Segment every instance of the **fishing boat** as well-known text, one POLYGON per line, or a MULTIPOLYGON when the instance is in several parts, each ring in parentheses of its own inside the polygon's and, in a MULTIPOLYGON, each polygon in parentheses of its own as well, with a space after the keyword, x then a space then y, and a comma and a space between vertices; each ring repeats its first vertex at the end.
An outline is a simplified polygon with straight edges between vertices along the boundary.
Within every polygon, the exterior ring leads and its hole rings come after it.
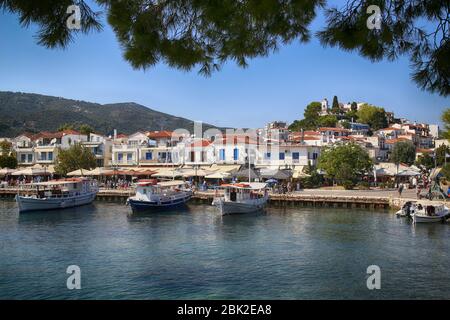
POLYGON ((35 194, 29 195, 21 195, 21 190, 16 196, 16 201, 18 204, 19 212, 35 211, 46 210, 61 209, 80 206, 92 203, 94 200, 98 191, 98 187, 92 180, 84 178, 70 178, 72 179, 51 180, 51 181, 27 184, 26 186, 36 190, 35 194))
POLYGON ((175 207, 184 205, 192 198, 192 190, 189 189, 184 181, 173 181, 159 182, 156 180, 139 180, 136 187, 136 195, 127 199, 127 204, 130 205, 133 211, 146 210, 152 210, 171 209, 175 207))
POLYGON ((238 214, 255 212, 263 209, 268 201, 268 194, 265 183, 237 183, 233 184, 228 184, 220 186, 225 191, 223 196, 219 196, 219 193, 217 192, 213 202, 213 205, 217 207, 222 215, 238 214))

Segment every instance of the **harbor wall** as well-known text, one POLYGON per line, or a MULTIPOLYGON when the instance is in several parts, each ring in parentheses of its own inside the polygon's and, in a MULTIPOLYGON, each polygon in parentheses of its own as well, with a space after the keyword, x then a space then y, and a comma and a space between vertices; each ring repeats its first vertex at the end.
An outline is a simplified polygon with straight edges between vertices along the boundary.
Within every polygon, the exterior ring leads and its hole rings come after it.
MULTIPOLYGON (((377 210, 378 209, 390 209, 397 210, 402 207, 406 201, 413 201, 416 199, 384 197, 377 197, 355 196, 351 195, 347 196, 338 195, 329 194, 331 195, 319 195, 303 194, 300 192, 289 194, 270 194, 269 199, 269 205, 277 207, 307 207, 330 208, 343 208, 352 209, 352 208, 377 210)), ((124 190, 100 190, 97 196, 97 201, 107 201, 125 203, 128 197, 134 195, 134 191, 124 190)), ((210 204, 213 200, 214 196, 214 192, 195 192, 191 202, 202 204, 210 204)), ((14 198, 19 190, 12 188, 0 189, 0 198, 14 198)), ((27 194, 33 194, 30 190, 27 194)), ((20 194, 25 194, 22 190, 20 194)))

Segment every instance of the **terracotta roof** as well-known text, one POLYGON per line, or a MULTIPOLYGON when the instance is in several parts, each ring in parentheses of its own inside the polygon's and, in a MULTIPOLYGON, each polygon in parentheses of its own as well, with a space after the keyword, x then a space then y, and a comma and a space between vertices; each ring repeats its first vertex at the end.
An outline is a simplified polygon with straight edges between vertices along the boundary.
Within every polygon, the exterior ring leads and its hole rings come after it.
POLYGON ((56 139, 62 138, 63 134, 63 132, 52 132, 44 131, 37 134, 33 137, 34 140, 41 139, 53 139, 58 138, 56 139))
POLYGON ((65 135, 71 134, 74 135, 78 135, 82 134, 78 131, 70 129, 66 130, 64 130, 61 132, 65 135))
POLYGON ((147 136, 150 138, 154 139, 171 138, 173 134, 173 132, 171 131, 150 131, 152 132, 147 132, 147 136))
POLYGON ((127 138, 128 136, 124 134, 119 134, 118 133, 117 138, 127 138))
POLYGON ((203 140, 196 141, 190 144, 191 149, 192 148, 199 147, 208 147, 211 143, 210 141, 206 140, 203 139, 203 140))
POLYGON ((396 139, 389 139, 385 140, 385 144, 394 144, 398 142, 405 141, 411 141, 405 138, 398 138, 396 139))

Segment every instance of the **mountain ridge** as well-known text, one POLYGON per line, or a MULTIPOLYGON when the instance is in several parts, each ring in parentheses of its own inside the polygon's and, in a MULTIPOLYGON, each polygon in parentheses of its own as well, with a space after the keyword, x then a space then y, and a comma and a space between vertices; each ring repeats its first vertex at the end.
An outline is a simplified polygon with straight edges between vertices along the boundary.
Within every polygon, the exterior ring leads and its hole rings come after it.
MULTIPOLYGON (((67 123, 77 126, 84 124, 90 125, 97 132, 107 135, 112 133, 115 128, 122 133, 129 134, 139 131, 186 129, 193 132, 194 121, 152 109, 146 106, 133 102, 109 103, 105 104, 32 93, 0 91, 0 137, 13 137, 23 132, 55 131, 61 126, 67 123)), ((203 122, 203 130, 218 127, 203 122)))

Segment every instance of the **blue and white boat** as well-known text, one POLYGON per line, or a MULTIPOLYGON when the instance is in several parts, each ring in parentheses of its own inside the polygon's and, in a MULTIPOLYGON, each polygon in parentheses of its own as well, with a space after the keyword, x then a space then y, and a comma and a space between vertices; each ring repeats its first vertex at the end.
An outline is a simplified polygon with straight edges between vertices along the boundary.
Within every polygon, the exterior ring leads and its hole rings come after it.
POLYGON ((189 189, 184 181, 176 181, 158 182, 155 180, 140 180, 137 184, 135 196, 128 198, 127 204, 130 205, 133 211, 154 210, 156 211, 166 209, 172 209, 176 207, 185 205, 192 197, 192 190, 189 189))

